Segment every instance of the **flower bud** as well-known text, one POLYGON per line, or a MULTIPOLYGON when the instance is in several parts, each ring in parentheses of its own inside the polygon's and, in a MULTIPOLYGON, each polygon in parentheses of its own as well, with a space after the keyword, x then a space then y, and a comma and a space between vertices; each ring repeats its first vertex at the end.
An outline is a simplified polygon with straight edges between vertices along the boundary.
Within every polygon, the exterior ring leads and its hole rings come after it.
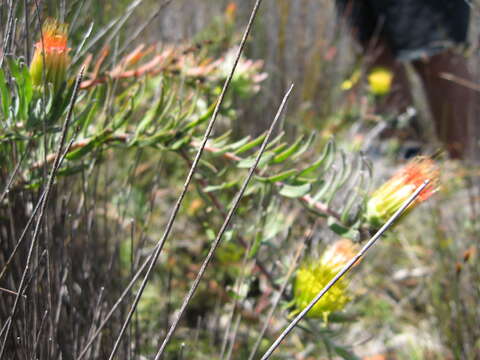
POLYGON ((372 194, 367 203, 366 213, 365 217, 370 226, 377 228, 384 224, 402 205, 415 191, 419 187, 428 179, 430 182, 417 198, 406 210, 409 211, 418 204, 426 200, 434 193, 438 190, 439 170, 436 164, 432 159, 424 157, 417 157, 402 168, 390 179, 372 194))
POLYGON ((42 27, 41 39, 35 45, 35 50, 30 67, 30 73, 33 85, 39 88, 45 83, 51 83, 55 93, 59 90, 66 78, 67 69, 70 63, 70 58, 68 54, 69 50, 67 43, 68 38, 67 33, 68 24, 62 24, 53 19, 47 19, 42 27))

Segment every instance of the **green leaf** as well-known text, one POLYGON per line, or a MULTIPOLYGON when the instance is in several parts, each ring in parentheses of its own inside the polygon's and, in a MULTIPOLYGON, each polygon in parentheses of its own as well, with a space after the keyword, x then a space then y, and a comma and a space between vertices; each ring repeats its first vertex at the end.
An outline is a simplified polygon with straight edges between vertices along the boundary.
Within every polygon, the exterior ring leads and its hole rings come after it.
POLYGON ((334 348, 335 352, 344 359, 347 360, 362 360, 354 354, 348 350, 342 347, 335 345, 334 348))
POLYGON ((261 135, 255 139, 254 139, 241 147, 235 151, 235 154, 238 155, 247 151, 257 146, 263 142, 266 136, 266 134, 263 134, 261 135))
POLYGON ((273 159, 273 163, 280 163, 285 161, 286 160, 296 152, 300 147, 303 140, 303 136, 301 136, 298 140, 287 149, 279 154, 273 159))
POLYGON ((23 84, 26 106, 28 107, 33 96, 33 89, 32 80, 30 75, 29 70, 26 66, 22 66, 23 84))
POLYGON ((269 143, 266 148, 268 150, 272 149, 283 137, 285 134, 285 132, 283 130, 279 135, 269 142, 269 143))
POLYGON ((89 125, 93 118, 93 116, 96 112, 97 108, 97 103, 94 98, 93 100, 88 101, 87 105, 82 111, 76 118, 75 120, 76 122, 76 126, 83 130, 84 129, 89 125))
POLYGON ((262 234, 259 232, 258 232, 255 237, 253 244, 249 252, 248 257, 250 259, 254 258, 258 252, 261 247, 262 243, 262 234))
POLYGON ((3 69, 0 69, 0 97, 2 104, 2 110, 5 118, 9 118, 9 108, 11 104, 10 92, 7 86, 7 84, 5 76, 3 69))
MULTIPOLYGON (((243 159, 237 163, 237 167, 240 168, 250 168, 254 165, 256 158, 256 156, 251 156, 251 157, 244 159, 243 159)), ((275 154, 271 152, 265 152, 262 156, 257 167, 260 168, 264 166, 269 163, 274 156, 275 154)))
POLYGON ((249 142, 251 138, 252 137, 248 136, 240 140, 229 145, 228 146, 228 151, 234 151, 240 148, 249 142))
POLYGON ((89 167, 88 166, 87 164, 82 164, 80 165, 62 168, 58 170, 58 176, 68 176, 73 175, 89 167))
POLYGON ((105 131, 92 139, 84 146, 80 148, 69 153, 66 157, 69 160, 76 160, 86 155, 92 151, 92 150, 106 142, 110 136, 110 132, 105 131))
POLYGON ((343 235, 349 231, 350 229, 342 224, 339 223, 338 220, 333 217, 329 216, 331 217, 328 217, 327 223, 330 229, 334 232, 339 235, 343 235))
POLYGON ((181 131, 188 131, 198 126, 208 120, 212 115, 214 111, 216 103, 213 103, 208 109, 206 113, 202 115, 199 119, 196 120, 191 122, 185 126, 183 127, 181 131))
POLYGON ((164 130, 166 131, 161 131, 151 136, 143 138, 135 139, 128 145, 131 146, 135 146, 133 145, 144 146, 157 146, 160 144, 164 145, 164 144, 173 139, 176 135, 174 131, 170 130, 164 130))
MULTIPOLYGON (((25 78, 25 74, 22 70, 21 66, 12 58, 8 56, 8 62, 9 68, 15 81, 16 87, 17 85, 18 98, 15 105, 15 115, 21 119, 27 119, 28 115, 28 105, 31 98, 31 83, 28 85, 25 78)), ((27 72, 27 76, 29 76, 28 71, 27 72)))
POLYGON ((232 130, 227 130, 225 133, 218 137, 213 140, 212 143, 215 147, 221 148, 227 145, 230 140, 230 137, 232 130))
POLYGON ((131 102, 129 101, 123 106, 121 110, 117 113, 112 122, 112 129, 113 131, 117 130, 126 123, 126 122, 130 117, 133 112, 134 107, 133 100, 131 102))
POLYGON ((281 195, 285 197, 292 198, 298 198, 308 194, 311 189, 311 184, 307 183, 308 184, 300 185, 284 185, 281 189, 279 193, 281 195))
POLYGON ((333 161, 333 156, 335 152, 335 145, 333 141, 334 140, 330 140, 327 144, 324 149, 324 151, 317 161, 300 172, 299 176, 305 176, 310 174, 315 171, 319 168, 325 166, 323 167, 328 168, 330 166, 333 161))
POLYGON ((291 169, 275 175, 268 177, 262 177, 258 176, 255 178, 259 181, 267 183, 271 183, 280 182, 285 180, 296 175, 299 171, 296 169, 291 169))
MULTIPOLYGON (((228 152, 231 152, 241 147, 247 143, 250 139, 250 137, 248 136, 234 143, 230 144, 228 144, 220 148, 211 155, 215 156, 220 156, 228 152)), ((217 145, 216 142, 215 145, 217 145)))
POLYGON ((299 158, 302 154, 306 152, 313 142, 316 136, 316 134, 314 131, 309 137, 305 143, 301 147, 292 157, 292 160, 299 158))
MULTIPOLYGON (((278 154, 285 150, 287 147, 288 145, 289 144, 285 142, 280 144, 271 150, 273 152, 276 154, 278 154)), ((270 148, 272 147, 267 147, 267 149, 270 148)))
POLYGON ((191 137, 189 136, 185 136, 177 140, 168 146, 171 150, 176 151, 178 150, 187 144, 189 144, 191 139, 191 137))
POLYGON ((152 123, 155 119, 159 117, 160 112, 163 105, 163 96, 161 96, 146 114, 140 122, 136 129, 135 136, 136 137, 143 133, 152 123))
POLYGON ((209 186, 208 185, 205 189, 204 187, 204 192, 208 192, 207 193, 216 191, 228 189, 233 187, 237 185, 238 184, 238 180, 236 180, 229 182, 225 182, 219 185, 209 186))
POLYGON ((336 218, 332 217, 328 217, 327 223, 330 229, 337 234, 343 237, 351 239, 355 241, 359 239, 360 234, 359 233, 358 226, 361 224, 358 222, 354 224, 350 227, 348 227, 340 223, 336 218))

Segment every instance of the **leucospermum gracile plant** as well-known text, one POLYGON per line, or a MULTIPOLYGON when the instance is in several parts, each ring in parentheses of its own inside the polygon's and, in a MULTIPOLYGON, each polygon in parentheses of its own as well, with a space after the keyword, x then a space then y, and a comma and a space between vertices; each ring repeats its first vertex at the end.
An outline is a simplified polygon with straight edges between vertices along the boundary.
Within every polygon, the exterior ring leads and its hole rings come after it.
MULTIPOLYGON (((366 205, 365 220, 368 226, 373 229, 377 229, 390 219, 393 215, 405 202, 427 179, 429 183, 404 214, 408 213, 418 204, 426 200, 438 190, 439 174, 438 166, 432 159, 425 157, 417 157, 402 168, 389 180, 375 191, 369 198, 366 205)), ((294 301, 297 313, 305 308, 328 283, 355 255, 359 249, 358 245, 347 239, 343 239, 328 247, 319 260, 308 259, 298 269, 294 287, 294 301)), ((307 316, 312 317, 322 318, 326 321, 331 313, 342 310, 351 299, 348 290, 348 282, 347 278, 341 278, 309 312, 307 316)))

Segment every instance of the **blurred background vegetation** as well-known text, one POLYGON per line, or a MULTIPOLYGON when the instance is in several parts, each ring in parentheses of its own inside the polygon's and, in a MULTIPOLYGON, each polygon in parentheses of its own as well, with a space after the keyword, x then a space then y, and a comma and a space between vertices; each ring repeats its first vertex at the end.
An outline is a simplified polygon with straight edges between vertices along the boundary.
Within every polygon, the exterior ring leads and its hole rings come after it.
MULTIPOLYGON (((77 359, 85 351, 86 358, 107 359, 139 286, 139 280, 125 296, 121 294, 160 240, 232 63, 255 0, 168 1, 12 0, 0 4, 2 47, 0 157, 0 339, 5 342, 4 359, 77 359), (67 23, 71 63, 62 89, 34 85, 28 70, 46 17, 67 23), (82 65, 86 71, 76 93, 73 85, 82 65), (120 297, 122 301, 103 328, 102 321, 120 297), (66 154, 56 169, 55 154, 66 154)), ((433 155, 439 147, 429 131, 421 100, 416 105, 419 115, 399 114, 382 106, 383 97, 375 94, 362 69, 362 54, 335 13, 333 0, 264 0, 211 136, 173 228, 137 307, 115 359, 153 359, 224 219, 289 85, 295 83, 294 92, 234 219, 166 351, 165 359, 258 359, 294 313, 294 289, 295 269, 305 261, 314 261, 334 242, 345 237, 361 243, 374 231, 365 221, 365 204, 372 190, 415 154, 433 155)), ((395 227, 349 275, 349 305, 325 317, 307 318, 274 355, 277 359, 480 359, 480 322, 479 207, 478 168, 440 157, 441 191, 395 227)), ((472 2, 472 42, 468 53, 474 73, 478 65, 479 2, 472 2)))

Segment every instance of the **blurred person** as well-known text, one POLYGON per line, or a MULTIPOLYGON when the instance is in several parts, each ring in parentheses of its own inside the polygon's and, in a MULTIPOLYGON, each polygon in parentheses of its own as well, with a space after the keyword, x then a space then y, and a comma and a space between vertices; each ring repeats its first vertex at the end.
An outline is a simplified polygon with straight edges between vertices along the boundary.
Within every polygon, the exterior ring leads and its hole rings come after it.
POLYGON ((379 66, 389 68, 394 74, 394 83, 400 94, 394 99, 396 108, 403 109, 412 104, 412 97, 404 63, 410 62, 422 81, 428 103, 434 122, 437 135, 453 158, 464 158, 479 154, 478 148, 479 134, 474 108, 477 96, 476 91, 468 84, 473 84, 471 75, 467 66, 467 59, 454 48, 459 45, 466 44, 470 14, 470 4, 465 0, 336 0, 337 10, 348 20, 355 38, 359 41, 371 61, 369 65, 373 68, 379 66))

